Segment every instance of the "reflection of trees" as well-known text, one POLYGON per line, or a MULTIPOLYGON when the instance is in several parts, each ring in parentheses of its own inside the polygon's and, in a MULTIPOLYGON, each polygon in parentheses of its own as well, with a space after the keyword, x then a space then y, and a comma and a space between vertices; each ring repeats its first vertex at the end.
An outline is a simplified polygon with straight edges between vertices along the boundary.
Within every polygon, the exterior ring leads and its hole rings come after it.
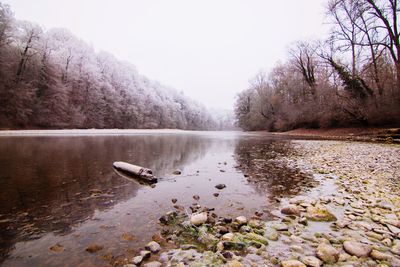
POLYGON ((8 252, 16 242, 38 238, 49 231, 58 234, 65 234, 69 232, 72 226, 91 218, 96 210, 105 210, 124 200, 134 197, 139 187, 137 183, 131 182, 119 176, 113 171, 112 162, 119 160, 130 162, 152 168, 155 173, 161 176, 184 164, 204 155, 212 141, 188 135, 151 135, 143 136, 136 136, 58 137, 4 138, 0 139, 0 203, 0 261, 5 258, 8 252))
POLYGON ((247 177, 248 182, 253 185, 257 191, 267 193, 270 197, 281 196, 286 196, 298 194, 301 190, 311 186, 316 183, 312 176, 306 174, 296 167, 294 162, 289 158, 296 153, 289 141, 275 141, 263 139, 241 139, 237 144, 235 150, 235 158, 238 164, 237 168, 241 170, 247 177))

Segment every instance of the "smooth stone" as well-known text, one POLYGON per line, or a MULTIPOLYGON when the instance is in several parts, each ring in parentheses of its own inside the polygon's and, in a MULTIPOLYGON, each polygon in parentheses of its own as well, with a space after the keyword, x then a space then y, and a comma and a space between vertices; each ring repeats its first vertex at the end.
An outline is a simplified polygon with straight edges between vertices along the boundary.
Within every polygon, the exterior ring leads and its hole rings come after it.
POLYGON ((219 233, 223 235, 224 234, 228 233, 229 231, 226 227, 222 226, 219 226, 215 229, 217 229, 219 233))
POLYGON ((339 258, 339 251, 331 245, 329 244, 321 243, 317 248, 317 253, 316 253, 319 259, 326 263, 332 264, 337 262, 339 258))
POLYGON ((376 260, 382 260, 384 261, 389 260, 393 257, 392 256, 385 253, 381 252, 377 250, 372 250, 371 254, 370 252, 370 257, 376 260))
POLYGON ((214 187, 221 190, 225 188, 227 186, 224 184, 218 184, 214 187))
POLYGON ((140 256, 144 257, 142 258, 144 259, 148 259, 151 255, 151 251, 146 250, 142 250, 141 252, 140 250, 140 256))
POLYGON ((370 245, 359 243, 361 242, 351 241, 345 241, 343 244, 344 250, 351 255, 353 255, 359 257, 369 257, 367 256, 371 253, 372 249, 370 245))
POLYGON ((273 241, 277 241, 279 239, 279 235, 277 231, 275 229, 271 228, 269 229, 267 229, 265 233, 265 237, 270 240, 273 241))
POLYGON ((226 241, 230 241, 234 238, 234 234, 232 233, 228 233, 224 234, 221 238, 221 240, 226 241))
POLYGON ((231 261, 228 263, 229 267, 243 267, 244 265, 240 262, 238 260, 235 260, 231 261))
POLYGON ((285 206, 281 209, 281 213, 287 215, 292 215, 299 216, 300 214, 300 208, 296 205, 291 205, 293 204, 285 206))
POLYGON ((137 256, 133 258, 132 261, 133 264, 138 265, 143 261, 143 257, 141 256, 137 256))
POLYGON ((182 172, 180 170, 176 170, 171 174, 176 175, 181 175, 182 172))
POLYGON ((301 260, 304 264, 310 267, 320 267, 321 265, 321 261, 317 258, 313 256, 306 256, 301 259, 301 260))
POLYGON ((287 225, 283 223, 278 223, 280 224, 276 224, 271 227, 278 231, 288 231, 289 228, 288 225, 287 225))
POLYGON ((393 233, 397 235, 400 233, 400 229, 397 227, 390 224, 386 224, 386 227, 393 233))
POLYGON ((306 216, 309 220, 316 221, 323 221, 327 222, 331 221, 335 221, 337 220, 336 216, 329 211, 326 206, 320 205, 316 205, 315 207, 311 206, 307 208, 307 211, 306 216))
POLYGON ((307 266, 303 263, 297 260, 285 260, 287 261, 282 261, 281 264, 282 267, 305 267, 307 266))
POLYGON ((400 245, 398 244, 397 244, 393 246, 390 251, 394 254, 399 255, 400 257, 400 245))
POLYGON ((306 198, 301 196, 299 196, 297 197, 291 198, 289 201, 290 204, 295 204, 297 205, 303 203, 301 202, 305 202, 306 198))
POLYGON ((235 222, 236 222, 240 225, 246 224, 247 222, 247 218, 244 216, 240 216, 235 218, 235 222))
POLYGON ((196 226, 202 225, 202 224, 206 222, 208 217, 206 212, 201 212, 203 213, 192 214, 190 218, 190 223, 196 226))
POLYGON ((373 232, 367 232, 366 234, 367 236, 380 241, 384 239, 384 237, 380 234, 373 232))
POLYGON ((145 248, 153 253, 156 253, 161 250, 161 246, 156 242, 154 241, 152 241, 148 243, 145 247, 145 248))
POLYGON ((142 266, 144 267, 160 267, 163 265, 159 262, 157 261, 154 261, 147 263, 142 266))
POLYGON ((169 257, 168 258, 168 253, 164 252, 165 253, 161 253, 161 255, 159 257, 159 261, 167 263, 166 262, 168 261, 169 257))
POLYGON ((291 251, 302 254, 304 253, 304 250, 301 246, 297 245, 291 245, 290 248, 291 251))

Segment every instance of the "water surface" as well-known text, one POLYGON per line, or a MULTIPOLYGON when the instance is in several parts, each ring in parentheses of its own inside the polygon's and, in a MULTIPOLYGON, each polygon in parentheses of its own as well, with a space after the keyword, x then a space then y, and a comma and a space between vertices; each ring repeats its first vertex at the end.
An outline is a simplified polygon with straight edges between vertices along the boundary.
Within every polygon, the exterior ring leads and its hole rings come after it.
POLYGON ((296 193, 313 183, 313 179, 304 174, 295 166, 288 164, 285 159, 296 152, 289 140, 279 140, 267 135, 230 132, 139 131, 120 132, 86 131, 12 133, 0 138, 0 255, 0 263, 4 266, 105 266, 119 259, 132 256, 145 245, 160 228, 158 218, 167 211, 174 209, 171 199, 176 197, 179 205, 187 207, 196 202, 201 205, 216 209, 218 214, 231 217, 240 215, 253 216, 257 211, 265 219, 272 215, 268 213, 276 203, 276 198, 296 193), (124 161, 151 168, 156 175, 162 178, 155 188, 140 184, 133 180, 122 177, 112 169, 113 161, 124 161), (85 250, 90 244, 98 244, 104 247, 101 251, 91 254, 85 250), (221 191, 214 187, 223 182, 227 187, 221 191), (62 252, 51 250, 55 245, 64 247, 62 252), (171 175, 176 170, 182 170, 182 175, 171 175), (192 199, 193 195, 201 196, 199 201, 192 199), (220 193, 217 198, 213 193, 220 193))

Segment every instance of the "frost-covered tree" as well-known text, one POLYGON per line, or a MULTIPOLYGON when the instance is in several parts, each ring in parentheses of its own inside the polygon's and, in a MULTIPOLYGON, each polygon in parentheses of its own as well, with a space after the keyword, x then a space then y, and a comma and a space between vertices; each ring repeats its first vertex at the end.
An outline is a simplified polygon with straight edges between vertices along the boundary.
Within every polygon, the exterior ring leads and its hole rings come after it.
POLYGON ((31 127, 54 128, 174 128, 199 130, 216 129, 218 125, 217 118, 211 115, 205 107, 173 89, 151 80, 140 74, 132 64, 117 59, 111 54, 104 52, 96 53, 92 47, 76 37, 66 29, 52 29, 45 31, 40 27, 28 22, 15 20, 9 6, 0 4, 0 127, 26 128, 31 127))

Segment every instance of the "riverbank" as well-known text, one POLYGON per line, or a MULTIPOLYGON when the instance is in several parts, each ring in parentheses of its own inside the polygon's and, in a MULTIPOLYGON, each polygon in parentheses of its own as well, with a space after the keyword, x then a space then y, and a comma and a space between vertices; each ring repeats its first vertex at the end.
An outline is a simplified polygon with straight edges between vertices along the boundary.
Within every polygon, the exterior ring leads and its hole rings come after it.
POLYGON ((398 187, 400 168, 400 147, 396 145, 355 142, 331 141, 291 141, 298 153, 290 156, 294 166, 313 176, 319 185, 306 192, 301 192, 290 197, 276 197, 277 208, 270 212, 275 216, 270 220, 261 219, 259 214, 249 217, 240 216, 240 211, 232 218, 219 216, 218 211, 201 206, 197 201, 190 207, 178 207, 161 218, 164 228, 147 248, 150 252, 143 250, 140 255, 125 262, 129 267, 139 263, 143 266, 197 266, 204 264, 211 266, 282 266, 286 267, 307 266, 400 266, 400 191, 398 187), (161 244, 160 249, 153 243, 161 244))
POLYGON ((350 128, 336 128, 306 129, 302 128, 288 131, 284 132, 274 133, 272 134, 277 135, 287 136, 295 138, 311 138, 331 140, 349 140, 356 141, 377 142, 396 143, 400 143, 400 128, 376 127, 354 127, 350 128))

